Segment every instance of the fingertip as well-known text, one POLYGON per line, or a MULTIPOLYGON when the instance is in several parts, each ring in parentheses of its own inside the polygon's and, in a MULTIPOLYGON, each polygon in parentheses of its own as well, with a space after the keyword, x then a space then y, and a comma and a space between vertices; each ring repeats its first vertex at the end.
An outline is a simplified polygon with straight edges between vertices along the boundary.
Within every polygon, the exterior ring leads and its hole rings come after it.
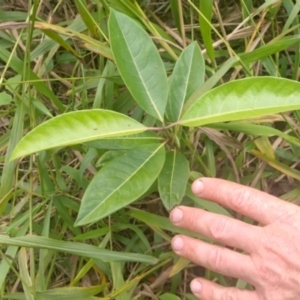
POLYGON ((203 278, 196 278, 191 282, 190 287, 193 294, 200 299, 204 300, 221 299, 234 299, 236 300, 241 299, 254 300, 258 300, 258 297, 255 291, 246 290, 242 290, 235 287, 224 287, 216 283, 203 278))
POLYGON ((191 282, 190 287, 191 287, 191 291, 195 294, 199 294, 202 290, 202 283, 199 281, 201 280, 195 279, 191 282))
POLYGON ((196 195, 200 195, 202 192, 204 188, 204 185, 202 180, 200 179, 196 179, 198 180, 194 181, 191 188, 192 188, 192 192, 196 195))
POLYGON ((172 240, 171 245, 174 252, 179 252, 183 249, 184 245, 184 241, 183 241, 182 237, 179 236, 175 236, 172 240))
POLYGON ((170 214, 170 218, 171 222, 175 224, 180 222, 181 221, 183 217, 183 212, 181 208, 177 207, 173 209, 170 214))

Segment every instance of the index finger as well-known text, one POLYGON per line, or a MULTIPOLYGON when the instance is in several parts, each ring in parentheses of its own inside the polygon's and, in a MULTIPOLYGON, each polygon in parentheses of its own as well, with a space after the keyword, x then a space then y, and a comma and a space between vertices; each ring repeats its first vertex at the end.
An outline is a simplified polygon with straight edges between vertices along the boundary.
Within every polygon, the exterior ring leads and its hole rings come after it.
POLYGON ((192 186, 193 193, 197 196, 217 203, 225 206, 245 216, 247 216, 265 225, 269 224, 275 221, 280 221, 281 219, 291 215, 291 212, 295 212, 295 208, 298 209, 297 206, 279 199, 273 196, 250 187, 248 187, 235 183, 220 179, 210 178, 202 178, 195 181, 192 186))

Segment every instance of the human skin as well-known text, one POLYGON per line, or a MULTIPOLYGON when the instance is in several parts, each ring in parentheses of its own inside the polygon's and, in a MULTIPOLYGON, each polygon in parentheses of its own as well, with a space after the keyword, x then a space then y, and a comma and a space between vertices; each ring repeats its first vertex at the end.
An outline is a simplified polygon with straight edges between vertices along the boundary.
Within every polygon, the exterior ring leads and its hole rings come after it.
POLYGON ((183 235, 176 235, 172 241, 172 248, 175 253, 192 261, 197 264, 227 276, 244 280, 253 286, 254 290, 243 290, 232 287, 224 287, 202 278, 194 279, 191 283, 191 289, 195 296, 202 300, 293 300, 300 299, 300 209, 297 205, 286 202, 275 197, 257 190, 234 183, 219 179, 202 178, 193 182, 192 189, 195 195, 227 207, 258 222, 259 226, 250 225, 239 220, 205 211, 201 209, 181 206, 174 208, 170 215, 171 222, 176 226, 190 230, 206 236, 228 247, 211 244, 183 235))

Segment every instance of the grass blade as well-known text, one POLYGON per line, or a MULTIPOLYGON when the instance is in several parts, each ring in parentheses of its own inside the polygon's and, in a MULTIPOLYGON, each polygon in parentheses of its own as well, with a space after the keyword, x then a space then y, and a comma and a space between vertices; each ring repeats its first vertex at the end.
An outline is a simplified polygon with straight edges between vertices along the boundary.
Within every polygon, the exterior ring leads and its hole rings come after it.
POLYGON ((36 293, 37 300, 50 300, 54 299, 65 300, 83 300, 81 299, 88 300, 92 300, 96 299, 92 296, 96 295, 102 291, 105 287, 105 285, 97 285, 99 286, 85 287, 71 287, 57 288, 44 291, 36 293))
POLYGON ((0 235, 0 243, 4 245, 11 245, 15 246, 32 248, 54 250, 72 254, 89 258, 99 259, 99 260, 107 262, 118 261, 131 261, 149 263, 156 263, 156 259, 150 256, 136 253, 117 252, 99 248, 99 247, 81 243, 56 240, 44 237, 36 236, 27 236, 12 238, 5 235, 0 235))
POLYGON ((27 252, 25 248, 21 248, 19 251, 18 256, 18 265, 19 267, 22 284, 26 299, 27 300, 34 300, 34 297, 31 290, 32 284, 32 282, 29 273, 28 265, 28 261, 27 252))
POLYGON ((210 22, 212 17, 213 5, 213 0, 206 0, 204 1, 200 1, 200 10, 201 14, 199 16, 199 21, 200 29, 205 47, 209 56, 213 62, 215 61, 215 57, 214 53, 212 35, 211 37, 212 26, 213 26, 210 22))

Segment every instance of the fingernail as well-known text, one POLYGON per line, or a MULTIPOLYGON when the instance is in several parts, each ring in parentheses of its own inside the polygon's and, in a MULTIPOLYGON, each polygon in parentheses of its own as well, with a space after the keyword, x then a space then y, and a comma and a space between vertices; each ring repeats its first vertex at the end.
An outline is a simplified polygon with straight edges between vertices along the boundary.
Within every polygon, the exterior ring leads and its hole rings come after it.
POLYGON ((180 237, 175 237, 174 239, 173 237, 172 243, 172 247, 174 251, 179 251, 183 249, 183 239, 180 237))
POLYGON ((181 221, 183 216, 183 213, 181 209, 177 208, 176 208, 174 209, 173 209, 170 216, 171 220, 173 223, 177 223, 181 221))
POLYGON ((190 286, 193 293, 197 293, 196 294, 201 292, 202 287, 201 283, 197 280, 194 280, 192 281, 190 286))
POLYGON ((204 188, 203 182, 199 179, 195 181, 194 182, 192 185, 192 190, 194 194, 200 194, 203 190, 203 186, 204 188))

